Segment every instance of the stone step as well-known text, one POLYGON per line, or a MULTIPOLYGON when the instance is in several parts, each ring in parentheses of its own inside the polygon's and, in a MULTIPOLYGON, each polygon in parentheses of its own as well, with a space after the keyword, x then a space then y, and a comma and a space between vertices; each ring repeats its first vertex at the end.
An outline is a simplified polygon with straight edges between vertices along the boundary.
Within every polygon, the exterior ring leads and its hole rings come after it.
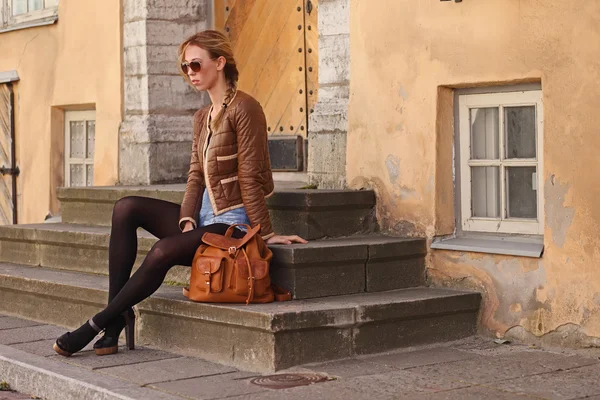
MULTIPOLYGON (((180 288, 162 286, 157 293, 137 306, 138 319, 136 330, 138 344, 167 349, 180 354, 192 354, 208 360, 251 371, 269 372, 307 363, 332 360, 416 345, 453 340, 473 335, 476 330, 477 316, 481 298, 479 294, 443 289, 417 288, 258 305, 238 305, 195 303, 183 298, 180 288)), ((107 278, 103 276, 2 263, 0 267, 0 311, 42 322, 74 328, 102 308, 107 298, 107 278)))
MULTIPOLYGON (((395 238, 377 235, 311 241, 305 245, 276 245, 270 246, 274 254, 271 273, 274 282, 290 290, 297 299, 311 298, 367 292, 375 292, 423 285, 425 280, 424 259, 426 251, 424 239, 395 238)), ((57 223, 47 224, 0 226, 0 262, 5 262, 106 275, 108 271, 108 248, 110 232, 109 227, 57 223)), ((137 267, 157 239, 141 229, 138 235, 138 248, 137 267)), ((189 267, 173 267, 167 276, 166 282, 184 284, 189 281, 189 267)))
MULTIPOLYGON (((349 236, 359 233, 371 233, 377 231, 377 224, 375 216, 375 193, 371 190, 356 191, 348 190, 332 190, 300 189, 305 183, 285 182, 277 182, 275 192, 267 201, 274 229, 279 234, 297 234, 308 240, 349 236)), ((133 195, 160 199, 180 204, 183 198, 185 184, 128 187, 122 186, 113 187, 59 188, 58 197, 61 203, 62 222, 68 223, 109 226, 111 222, 112 208, 118 199, 133 195)))

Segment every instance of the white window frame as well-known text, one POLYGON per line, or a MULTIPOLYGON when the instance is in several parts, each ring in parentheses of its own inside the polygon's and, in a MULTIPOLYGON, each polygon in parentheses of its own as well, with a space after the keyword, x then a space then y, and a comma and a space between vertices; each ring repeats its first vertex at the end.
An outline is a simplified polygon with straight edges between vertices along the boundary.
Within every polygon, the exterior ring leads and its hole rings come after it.
MULTIPOLYGON (((94 165, 94 154, 91 159, 89 158, 70 158, 71 151, 70 128, 70 122, 91 121, 96 122, 96 112, 91 110, 89 111, 65 111, 64 134, 64 178, 64 187, 71 187, 70 170, 70 166, 73 164, 84 164, 84 177, 87 176, 87 165, 94 165)), ((86 147, 87 145, 87 125, 86 127, 86 147)), ((83 179, 86 183, 84 187, 87 187, 87 180, 83 179)))
POLYGON ((460 202, 462 230, 465 231, 522 234, 543 234, 544 227, 543 158, 543 126, 544 122, 541 90, 529 90, 526 91, 477 94, 466 94, 458 96, 460 146, 459 150, 460 174, 460 202), (517 106, 536 106, 536 159, 505 159, 504 107, 517 106), (526 166, 536 166, 537 215, 537 219, 506 218, 506 196, 505 167, 511 167, 526 166), (471 133, 470 108, 499 107, 499 120, 500 160, 471 160, 471 133), (501 193, 500 200, 501 218, 472 217, 471 186, 471 166, 498 166, 500 170, 501 193))
POLYGON ((0 0, 0 32, 29 27, 52 24, 58 19, 58 5, 44 8, 15 16, 12 15, 12 4, 13 0, 0 0))

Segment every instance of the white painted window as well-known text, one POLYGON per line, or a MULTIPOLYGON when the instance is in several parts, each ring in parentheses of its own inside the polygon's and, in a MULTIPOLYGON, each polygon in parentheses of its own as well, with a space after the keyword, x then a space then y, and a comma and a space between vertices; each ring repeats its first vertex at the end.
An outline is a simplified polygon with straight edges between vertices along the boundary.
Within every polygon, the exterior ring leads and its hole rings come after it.
POLYGON ((58 4, 59 0, 0 0, 0 29, 30 25, 36 22, 50 21, 51 20, 55 21, 58 13, 58 4))
POLYGON ((94 160, 95 126, 95 111, 67 111, 65 114, 65 187, 72 187, 93 186, 94 160))
POLYGON ((479 94, 467 94, 458 96, 459 108, 459 122, 460 200, 462 224, 463 231, 470 231, 527 234, 542 234, 544 221, 542 169, 543 141, 543 114, 541 90, 479 94))

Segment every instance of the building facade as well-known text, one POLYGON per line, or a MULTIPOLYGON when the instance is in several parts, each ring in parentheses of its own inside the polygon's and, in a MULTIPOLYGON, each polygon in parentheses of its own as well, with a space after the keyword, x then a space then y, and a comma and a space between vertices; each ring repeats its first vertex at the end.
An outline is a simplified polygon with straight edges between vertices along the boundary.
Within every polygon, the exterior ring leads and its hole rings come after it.
POLYGON ((240 87, 259 98, 265 109, 272 138, 292 139, 282 170, 295 171, 320 188, 374 189, 377 194, 377 217, 383 232, 428 238, 428 282, 432 285, 478 290, 485 295, 480 324, 481 332, 495 336, 514 336, 530 342, 539 337, 581 345, 600 338, 600 275, 595 266, 600 260, 596 177, 600 162, 593 152, 600 143, 594 114, 600 103, 600 3, 581 0, 554 2, 527 0, 452 1, 368 0, 285 0, 111 1, 71 0, 47 1, 37 10, 25 10, 18 0, 3 0, 3 23, 0 37, 0 82, 13 93, 16 146, 18 223, 40 222, 46 215, 60 212, 54 190, 62 184, 149 184, 181 181, 185 177, 191 138, 191 114, 208 100, 188 87, 176 71, 176 46, 189 34, 208 27, 222 29, 230 35, 241 69, 240 87))

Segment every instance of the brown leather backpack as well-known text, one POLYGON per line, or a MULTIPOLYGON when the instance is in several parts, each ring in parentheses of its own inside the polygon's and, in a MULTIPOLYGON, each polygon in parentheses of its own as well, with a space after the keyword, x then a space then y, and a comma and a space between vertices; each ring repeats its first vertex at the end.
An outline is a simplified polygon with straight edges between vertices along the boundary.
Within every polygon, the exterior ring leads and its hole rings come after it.
POLYGON ((253 228, 243 224, 231 225, 224 236, 212 233, 205 233, 202 238, 203 243, 197 250, 193 260, 189 288, 183 288, 183 294, 191 300, 199 302, 240 303, 267 303, 276 300, 281 301, 292 300, 290 291, 284 291, 271 284, 269 270, 272 253, 258 233, 260 229, 260 224, 253 228), (233 229, 237 226, 243 226, 247 228, 247 234, 241 239, 232 238, 233 229))

